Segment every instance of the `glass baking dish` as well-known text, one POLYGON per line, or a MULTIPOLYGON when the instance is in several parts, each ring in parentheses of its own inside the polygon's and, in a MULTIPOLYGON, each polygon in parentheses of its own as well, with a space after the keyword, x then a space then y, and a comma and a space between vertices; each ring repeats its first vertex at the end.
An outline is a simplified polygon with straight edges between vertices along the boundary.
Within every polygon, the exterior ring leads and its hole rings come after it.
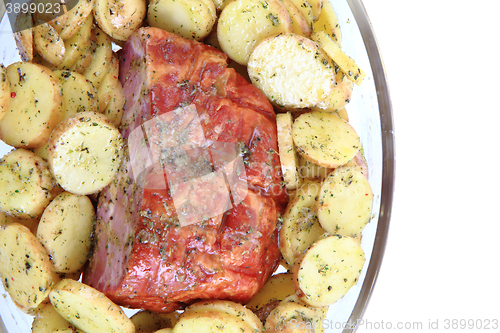
MULTIPOLYGON (((346 54, 353 58, 367 75, 361 86, 355 86, 351 101, 346 107, 349 117, 349 121, 360 135, 369 171, 369 178, 374 194, 372 218, 364 230, 361 244, 365 252, 366 262, 357 284, 340 300, 329 308, 327 319, 322 322, 325 332, 354 332, 358 321, 362 316, 367 305, 381 265, 388 233, 392 202, 395 172, 395 158, 394 135, 391 103, 383 64, 368 16, 360 0, 331 0, 338 17, 342 35, 342 48, 346 54)), ((18 310, 0 284, 0 333, 31 332, 32 317, 18 310)), ((0 7, 0 62, 7 65, 20 59, 16 48, 8 18, 4 15, 5 8, 2 1, 0 7)), ((9 152, 11 148, 0 141, 0 157, 9 152)), ((134 312, 126 309, 127 315, 134 312)))

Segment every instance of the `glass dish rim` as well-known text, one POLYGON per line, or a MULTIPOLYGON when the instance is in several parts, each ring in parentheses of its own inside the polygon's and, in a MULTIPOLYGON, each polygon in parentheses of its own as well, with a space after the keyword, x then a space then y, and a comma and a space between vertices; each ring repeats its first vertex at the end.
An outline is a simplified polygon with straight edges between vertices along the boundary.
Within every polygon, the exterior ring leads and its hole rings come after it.
POLYGON ((392 108, 386 74, 383 62, 373 29, 367 13, 361 0, 347 0, 362 37, 370 63, 372 68, 378 103, 381 129, 382 155, 382 182, 380 208, 377 227, 372 255, 360 293, 348 321, 349 325, 343 331, 343 333, 350 333, 356 331, 357 325, 362 318, 367 307, 379 273, 382 263, 387 241, 390 222, 394 191, 395 171, 395 151, 394 128, 392 108))

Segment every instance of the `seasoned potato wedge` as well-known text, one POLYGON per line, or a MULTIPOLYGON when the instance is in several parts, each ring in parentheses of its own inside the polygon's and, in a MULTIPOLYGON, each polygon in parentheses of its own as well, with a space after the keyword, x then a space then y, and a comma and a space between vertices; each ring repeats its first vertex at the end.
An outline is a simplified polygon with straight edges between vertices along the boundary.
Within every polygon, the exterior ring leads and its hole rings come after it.
POLYGON ((44 23, 42 24, 38 24, 34 29, 34 46, 37 52, 41 57, 52 65, 57 67, 61 65, 64 59, 65 54, 66 50, 64 41, 59 35, 57 31, 48 23, 44 23))
POLYGON ((93 86, 82 74, 67 70, 57 70, 53 72, 54 76, 58 79, 61 85, 65 108, 64 110, 63 119, 65 119, 79 112, 89 111, 90 112, 99 112, 99 103, 97 91, 93 86))
POLYGON ((314 21, 314 16, 312 6, 310 1, 308 0, 290 0, 299 11, 303 17, 306 21, 308 25, 311 29, 312 31, 312 25, 314 21))
POLYGON ((313 181, 308 181, 298 189, 296 195, 289 203, 286 208, 283 218, 283 223, 279 232, 279 246, 282 254, 288 265, 293 266, 296 259, 301 254, 313 243, 321 236, 325 233, 318 220, 316 207, 320 193, 321 183, 313 181))
POLYGON ((248 62, 248 72, 253 84, 262 90, 268 99, 280 106, 294 108, 304 108, 314 106, 327 97, 332 91, 335 79, 332 63, 315 42, 302 36, 294 34, 281 34, 269 38, 261 42, 252 52, 248 62))
POLYGON ((52 333, 55 331, 64 330, 68 330, 65 332, 75 332, 74 326, 64 319, 54 308, 51 303, 47 303, 40 306, 37 310, 34 319, 32 323, 32 333, 52 333))
POLYGON ((316 311, 298 302, 293 302, 285 300, 278 304, 278 305, 269 315, 266 319, 265 326, 265 331, 268 332, 323 332, 322 318, 318 316, 316 311))
POLYGON ((173 329, 171 328, 163 328, 165 329, 161 329, 154 332, 155 333, 172 333, 173 331, 173 329))
POLYGON ((15 26, 14 38, 22 61, 27 62, 31 62, 33 58, 33 29, 28 28, 33 26, 32 17, 29 11, 24 12, 20 11, 16 17, 15 26))
POLYGON ((215 5, 212 0, 153 0, 149 2, 148 11, 148 15, 147 20, 149 25, 155 27, 174 33, 188 39, 200 40, 208 35, 212 29, 217 18, 215 5))
POLYGON ((87 261, 90 255, 90 251, 92 240, 92 235, 95 223, 95 214, 94 207, 88 197, 84 195, 78 195, 67 192, 63 192, 53 199, 44 211, 40 219, 36 235, 48 252, 56 272, 61 273, 70 273, 79 271, 87 261))
POLYGON ((60 29, 60 36, 63 40, 67 40, 76 34, 89 15, 91 15, 94 6, 95 0, 79 0, 77 4, 69 11, 57 19, 62 20, 64 23, 60 29))
POLYGON ((292 132, 292 125, 293 121, 291 113, 287 112, 288 113, 280 113, 276 115, 278 144, 281 166, 281 168, 286 189, 295 189, 300 186, 302 180, 298 171, 298 159, 296 151, 294 147, 292 132))
POLYGON ((318 214, 319 222, 324 229, 331 234, 337 234, 347 236, 353 236, 361 232, 370 219, 372 206, 373 194, 371 187, 361 168, 356 166, 344 166, 336 169, 326 178, 321 188, 320 198, 319 196, 318 214))
POLYGON ((108 73, 103 79, 102 83, 97 91, 97 95, 99 103, 98 109, 100 113, 104 113, 113 98, 120 98, 116 95, 121 95, 123 102, 122 87, 120 80, 119 82, 118 76, 111 73, 108 73))
POLYGON ((0 210, 14 217, 25 219, 33 219, 39 217, 52 198, 52 192, 55 182, 49 170, 47 163, 40 157, 30 151, 22 149, 16 149, 3 157, 0 161, 0 200, 0 210))
POLYGON ((195 332, 200 333, 225 332, 229 333, 238 332, 258 332, 240 318, 230 314, 218 311, 205 311, 201 312, 193 311, 185 311, 180 317, 173 329, 173 333, 191 333, 195 332))
POLYGON ((108 69, 111 63, 113 54, 112 49, 111 41, 108 35, 98 28, 95 28, 95 42, 96 46, 94 51, 93 51, 91 60, 89 65, 83 73, 86 79, 90 81, 95 88, 98 89, 104 77, 108 73, 108 69))
POLYGON ((302 255, 297 259, 293 268, 294 281, 297 294, 302 301, 307 304, 314 307, 321 307, 333 304, 345 295, 352 286, 356 284, 360 273, 363 267, 365 259, 363 250, 358 241, 353 238, 335 235, 323 238, 317 241, 302 255))
POLYGON ((110 183, 115 174, 120 163, 120 152, 122 145, 122 138, 120 132, 113 126, 108 118, 101 114, 90 112, 81 112, 70 117, 61 122, 52 133, 49 142, 48 164, 57 182, 68 192, 84 195, 95 193, 110 183))
POLYGON ((339 44, 335 43, 329 35, 322 31, 317 31, 312 34, 311 38, 318 43, 321 47, 335 63, 346 76, 352 81, 358 85, 361 85, 363 78, 367 75, 356 64, 354 60, 344 53, 338 45, 339 44))
POLYGON ((42 66, 36 64, 25 62, 18 62, 12 64, 7 67, 7 75, 10 82, 11 96, 8 110, 0 122, 0 138, 6 143, 14 147, 31 148, 35 148, 45 143, 54 127, 62 120, 62 115, 63 99, 61 95, 61 87, 58 81, 52 76, 52 71, 42 66))
POLYGON ((76 64, 77 60, 81 57, 86 49, 89 45, 91 41, 91 34, 93 21, 93 17, 89 15, 79 28, 75 35, 68 39, 64 41, 65 48, 65 52, 63 60, 61 64, 56 67, 59 69, 69 69, 76 64))
POLYGON ((149 311, 144 310, 136 313, 130 318, 133 323, 135 327, 135 333, 150 333, 165 328, 173 328, 175 324, 178 320, 180 314, 178 312, 166 313, 157 313, 149 311))
POLYGON ((0 122, 7 111, 10 101, 11 98, 10 83, 8 78, 6 69, 3 64, 0 64, 0 122))
POLYGON ((340 46, 341 42, 341 32, 340 27, 337 16, 332 5, 330 1, 323 1, 323 4, 318 20, 313 23, 313 31, 322 31, 328 34, 332 39, 336 43, 340 46))
POLYGON ((285 33, 292 32, 292 24, 290 16, 285 6, 279 0, 271 0, 264 2, 257 0, 236 0, 227 4, 220 14, 217 27, 217 32, 220 45, 223 51, 233 60, 242 65, 246 65, 253 50, 260 42, 270 36, 280 33, 285 33))
POLYGON ((287 297, 295 292, 293 281, 293 277, 291 273, 279 273, 281 274, 272 275, 257 294, 246 304, 247 308, 253 311, 256 311, 268 304, 275 301, 282 301, 287 297))
POLYGON ((32 233, 36 234, 37 226, 38 226, 39 218, 35 218, 25 219, 20 218, 11 216, 2 211, 0 211, 0 225, 5 225, 15 223, 21 224, 29 228, 32 233))
POLYGON ((302 156, 300 154, 298 159, 299 163, 299 171, 301 176, 305 178, 313 179, 318 178, 323 179, 327 177, 328 175, 333 169, 320 166, 314 163, 309 161, 302 156))
POLYGON ((292 23, 292 32, 306 37, 310 36, 312 31, 309 22, 305 19, 303 15, 300 11, 291 0, 282 0, 283 5, 285 6, 290 16, 292 23))
POLYGON ((360 149, 360 139, 356 132, 349 123, 340 118, 337 114, 333 113, 315 111, 300 115, 295 121, 293 125, 293 136, 295 145, 298 152, 306 159, 318 165, 330 168, 334 168, 345 164, 351 160, 360 149))
POLYGON ((20 224, 14 223, 0 226, 0 265, 0 274, 5 289, 9 294, 14 302, 25 310, 35 309, 39 305, 46 300, 52 287, 59 281, 59 277, 52 269, 52 265, 46 251, 39 241, 28 228, 20 224))
POLYGON ((81 56, 77 59, 75 63, 70 69, 71 70, 83 74, 92 61, 93 55, 97 46, 97 40, 95 30, 91 28, 90 38, 89 36, 90 41, 83 50, 81 56))
POLYGON ((262 323, 256 315, 249 309, 238 303, 226 300, 213 300, 209 301, 200 301, 189 306, 185 311, 188 312, 198 312, 196 313, 212 312, 228 314, 236 318, 241 320, 251 328, 253 332, 260 332, 264 329, 262 323))
POLYGON ((352 94, 353 88, 353 82, 347 78, 347 77, 342 71, 338 71, 336 75, 335 82, 332 90, 330 94, 322 101, 317 104, 310 109, 312 110, 332 112, 342 109, 350 102, 352 94))
POLYGON ((63 279, 52 290, 49 295, 50 301, 58 313, 76 327, 86 332, 132 333, 135 332, 135 327, 131 320, 127 317, 119 306, 115 304, 102 293, 87 285, 71 279, 63 279))
POLYGON ((120 41, 125 41, 142 23, 146 15, 146 1, 144 0, 123 1, 117 0, 95 0, 94 11, 93 11, 95 19, 100 28, 111 37, 120 41))

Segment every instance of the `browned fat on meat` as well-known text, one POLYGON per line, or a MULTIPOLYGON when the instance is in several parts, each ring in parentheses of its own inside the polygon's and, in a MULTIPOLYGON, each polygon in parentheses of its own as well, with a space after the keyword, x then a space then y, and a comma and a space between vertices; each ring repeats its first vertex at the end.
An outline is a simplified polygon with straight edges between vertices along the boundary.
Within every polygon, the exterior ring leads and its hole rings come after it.
POLYGON ((155 28, 141 28, 130 37, 120 52, 120 76, 126 101, 121 131, 127 140, 120 169, 112 183, 101 192, 98 202, 95 249, 82 280, 101 291, 120 305, 162 312, 178 309, 198 299, 227 299, 245 303, 258 291, 277 267, 280 256, 277 240, 277 218, 287 201, 282 182, 277 144, 275 114, 271 105, 261 92, 233 70, 227 67, 227 56, 214 48, 155 28))

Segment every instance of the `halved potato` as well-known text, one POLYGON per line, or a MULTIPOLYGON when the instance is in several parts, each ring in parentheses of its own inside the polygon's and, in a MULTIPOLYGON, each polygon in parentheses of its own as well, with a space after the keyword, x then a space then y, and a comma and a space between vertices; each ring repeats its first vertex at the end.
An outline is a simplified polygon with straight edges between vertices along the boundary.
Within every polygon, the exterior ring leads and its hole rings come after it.
POLYGON ((62 64, 66 51, 65 44, 63 40, 58 33, 50 24, 46 23, 41 23, 39 20, 39 24, 34 28, 34 45, 37 52, 41 57, 52 65, 56 67, 62 64))
POLYGON ((291 113, 287 112, 288 113, 279 113, 276 115, 278 144, 281 168, 286 189, 295 189, 300 186, 302 180, 298 171, 298 161, 297 154, 294 147, 292 132, 292 125, 293 121, 291 113))
POLYGON ((208 301, 200 301, 193 304, 186 308, 185 312, 195 312, 199 313, 212 312, 228 314, 242 321, 246 324, 252 328, 252 332, 260 332, 264 329, 262 323, 256 315, 249 309, 238 303, 226 300, 212 300, 208 301))
POLYGON ((48 295, 55 283, 59 282, 59 277, 54 271, 48 255, 45 249, 36 237, 31 232, 28 228, 20 224, 14 223, 0 226, 0 265, 0 274, 5 289, 9 294, 14 302, 20 306, 24 311, 37 308, 42 302, 46 301, 48 295))
POLYGON ((36 312, 34 319, 32 323, 32 333, 53 333, 54 331, 65 330, 69 332, 75 332, 74 326, 64 319, 54 308, 51 303, 47 303, 42 305, 36 312))
POLYGON ((247 332, 258 333, 258 331, 254 330, 251 326, 241 319, 233 315, 227 313, 216 311, 206 311, 202 312, 192 311, 185 311, 180 317, 173 329, 173 333, 191 333, 195 332, 200 333, 207 333, 218 332, 222 333, 247 332))
POLYGON ((21 224, 29 228, 32 233, 36 234, 37 226, 38 226, 39 218, 21 219, 23 218, 15 217, 9 215, 2 211, 0 211, 0 225, 5 225, 15 223, 21 224))
POLYGON ((293 281, 293 277, 291 273, 279 273, 271 276, 261 289, 245 306, 252 311, 256 311, 268 304, 275 301, 282 301, 287 297, 295 292, 293 281))
POLYGON ((65 48, 65 52, 63 60, 61 64, 56 67, 59 69, 69 69, 74 66, 78 59, 81 57, 91 41, 91 34, 93 21, 93 17, 89 15, 79 28, 75 35, 68 39, 64 41, 65 48))
POLYGON ((56 272, 61 273, 70 273, 79 271, 87 261, 90 255, 92 240, 92 235, 95 223, 95 211, 91 201, 86 195, 78 195, 67 192, 63 192, 53 199, 44 211, 40 219, 36 235, 48 252, 56 272))
POLYGON ((295 121, 293 125, 293 136, 296 149, 306 159, 318 165, 330 168, 334 168, 345 164, 351 160, 359 150, 361 145, 359 137, 353 127, 334 113, 314 111, 300 115, 295 121))
POLYGON ((61 93, 61 87, 58 81, 54 78, 50 69, 36 64, 25 62, 18 62, 12 64, 7 67, 7 75, 10 82, 11 96, 8 110, 0 122, 0 138, 6 143, 14 147, 31 148, 35 148, 45 143, 54 127, 62 120, 63 100, 61 93))
POLYGON ((319 197, 318 214, 319 222, 324 229, 331 234, 338 234, 346 236, 354 236, 363 230, 370 218, 373 198, 373 193, 367 178, 360 167, 355 166, 345 166, 335 169, 325 180, 321 188, 321 192, 319 197))
POLYGON ((7 112, 11 97, 10 84, 7 74, 6 68, 5 68, 3 64, 0 64, 0 122, 3 117, 6 112, 7 112))
POLYGON ((292 24, 292 32, 306 37, 309 37, 312 31, 311 27, 308 21, 306 20, 301 12, 291 0, 281 0, 283 4, 286 8, 291 18, 292 24))
POLYGON ((47 163, 40 157, 28 150, 22 149, 15 149, 0 159, 0 197, 0 210, 14 217, 25 219, 34 219, 40 216, 45 208, 52 199, 52 192, 55 182, 49 170, 47 163))
POLYGON ((316 33, 316 31, 322 31, 328 34, 332 39, 335 42, 340 46, 341 42, 341 32, 339 22, 333 7, 330 1, 323 1, 323 4, 318 20, 313 23, 313 29, 316 33))
POLYGON ((308 181, 298 189, 296 195, 289 203, 283 215, 283 223, 279 232, 279 246, 283 257, 290 266, 293 266, 296 259, 301 254, 314 242, 325 233, 318 220, 316 207, 320 193, 321 183, 313 181, 308 181))
POLYGON ((150 333, 165 328, 173 328, 178 319, 180 315, 178 312, 164 313, 157 313, 145 310, 143 310, 136 313, 130 318, 134 325, 136 330, 135 333, 150 333))
POLYGON ((331 36, 322 31, 317 31, 312 34, 311 38, 318 43, 321 47, 328 55, 338 66, 343 73, 352 81, 358 85, 361 85, 363 78, 367 75, 356 65, 355 61, 344 53, 339 46, 339 45, 332 40, 331 36))
POLYGON ((263 91, 267 98, 279 106, 293 108, 304 108, 314 106, 327 97, 332 91, 335 79, 332 63, 315 42, 302 36, 294 34, 280 34, 262 41, 251 53, 248 63, 248 72, 253 84, 263 91))
POLYGON ((322 111, 333 112, 342 109, 350 102, 352 94, 353 88, 353 82, 347 78, 347 77, 343 72, 339 70, 336 75, 335 82, 333 88, 331 92, 325 99, 314 106, 310 110, 317 111, 322 111))
POLYGON ((122 137, 119 131, 113 126, 108 118, 101 114, 90 112, 80 112, 62 121, 52 133, 49 142, 48 164, 57 182, 68 192, 84 195, 95 193, 110 183, 116 172, 121 160, 122 137))
POLYGON ((132 333, 134 333, 135 329, 134 325, 119 306, 114 303, 102 293, 91 287, 77 281, 70 279, 63 279, 57 284, 49 294, 50 302, 58 313, 76 327, 86 332, 132 333))
POLYGON ((235 0, 227 4, 222 11, 219 17, 217 28, 217 33, 220 45, 223 51, 233 60, 242 65, 247 65, 250 55, 255 47, 263 40, 270 36, 280 33, 285 33, 292 32, 292 24, 290 16, 286 8, 280 1, 276 0, 261 1, 257 0, 235 0))
POLYGON ((323 179, 327 177, 329 173, 334 169, 331 168, 323 167, 316 164, 307 160, 303 156, 299 155, 298 161, 300 166, 298 167, 301 177, 306 178, 313 179, 318 178, 323 179))
POLYGON ((212 29, 217 18, 215 5, 212 0, 151 0, 148 6, 148 15, 147 20, 150 26, 156 27, 176 34, 188 39, 200 40, 207 36, 212 29))
POLYGON ((299 11, 306 21, 308 25, 311 29, 312 31, 312 25, 314 21, 314 16, 312 6, 310 1, 308 0, 291 0, 291 1, 299 11))
POLYGON ((95 19, 100 28, 111 37, 120 41, 126 41, 129 36, 141 25, 146 15, 146 0, 140 0, 126 1, 120 0, 95 0, 94 11, 93 11, 95 19))
POLYGON ((68 39, 75 35, 84 23, 87 18, 91 14, 94 7, 95 0, 79 0, 77 4, 69 11, 65 14, 59 17, 58 19, 63 21, 64 23, 60 29, 60 37, 64 40, 68 39))
POLYGON ((68 70, 57 70, 53 72, 54 76, 58 79, 61 85, 65 108, 63 118, 65 119, 79 112, 99 112, 99 103, 97 91, 93 86, 82 74, 68 70))
POLYGON ((265 332, 287 332, 291 333, 296 332, 323 332, 322 319, 315 310, 308 307, 302 303, 284 300, 278 304, 265 320, 265 332))
POLYGON ((95 36, 95 50, 93 51, 91 60, 89 66, 84 70, 83 74, 87 80, 89 80, 96 89, 98 89, 104 77, 108 73, 108 69, 111 64, 113 54, 111 42, 109 36, 99 28, 94 28, 95 36))
POLYGON ((91 29, 90 38, 89 36, 90 41, 83 50, 81 55, 76 61, 70 69, 71 70, 83 74, 87 68, 90 64, 92 60, 93 55, 97 47, 96 34, 94 29, 91 29))
POLYGON ((294 280, 297 296, 305 303, 314 307, 321 307, 333 304, 345 295, 348 291, 357 281, 365 261, 364 252, 358 241, 350 237, 344 237, 336 235, 332 235, 317 241, 302 255, 297 259, 293 268, 294 280))

